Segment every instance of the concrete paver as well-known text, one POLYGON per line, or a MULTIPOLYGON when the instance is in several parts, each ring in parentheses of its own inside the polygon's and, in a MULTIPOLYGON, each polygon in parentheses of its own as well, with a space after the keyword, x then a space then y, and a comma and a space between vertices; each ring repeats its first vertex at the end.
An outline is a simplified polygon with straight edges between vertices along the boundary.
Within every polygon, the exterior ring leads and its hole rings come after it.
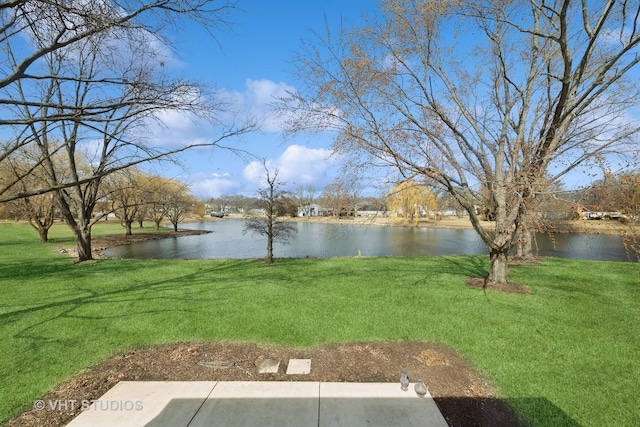
POLYGON ((290 359, 287 367, 286 374, 292 375, 293 374, 310 374, 311 360, 309 359, 290 359))
POLYGON ((128 426, 166 427, 239 426, 323 426, 377 426, 381 427, 418 426, 447 427, 446 422, 429 394, 423 398, 418 397, 411 387, 407 392, 400 390, 400 383, 328 383, 295 381, 199 382, 130 382, 124 381, 115 386, 99 399, 90 409, 83 412, 67 426, 73 427, 128 426))
POLYGON ((261 373, 277 373, 279 369, 280 361, 280 359, 264 359, 258 366, 258 372, 261 373))

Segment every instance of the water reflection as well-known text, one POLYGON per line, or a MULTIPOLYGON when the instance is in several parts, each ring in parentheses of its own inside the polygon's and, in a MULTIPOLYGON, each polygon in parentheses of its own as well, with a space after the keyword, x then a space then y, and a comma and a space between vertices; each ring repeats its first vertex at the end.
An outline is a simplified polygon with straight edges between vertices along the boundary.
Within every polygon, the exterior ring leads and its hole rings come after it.
MULTIPOLYGON (((402 227, 386 227, 370 225, 337 225, 301 222, 295 224, 298 231, 288 246, 276 243, 274 247, 274 257, 340 257, 360 255, 366 256, 399 256, 465 254, 486 254, 487 250, 474 230, 402 227)), ((106 250, 105 255, 112 257, 137 258, 188 259, 225 258, 260 258, 266 255, 266 238, 241 233, 245 222, 241 220, 226 220, 217 222, 208 222, 185 224, 184 228, 213 231, 209 234, 154 240, 126 245, 106 250)), ((551 240, 545 235, 536 236, 539 255, 588 259, 629 261, 619 236, 598 235, 558 234, 551 240)))

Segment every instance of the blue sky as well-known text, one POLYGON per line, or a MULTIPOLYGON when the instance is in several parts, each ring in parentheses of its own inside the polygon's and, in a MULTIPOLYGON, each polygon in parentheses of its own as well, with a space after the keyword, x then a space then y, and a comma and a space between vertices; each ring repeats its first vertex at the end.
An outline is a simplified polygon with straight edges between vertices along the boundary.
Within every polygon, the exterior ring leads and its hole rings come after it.
MULTIPOLYGON (((362 10, 370 10, 377 3, 372 0, 337 0, 319 1, 281 0, 275 1, 253 0, 239 0, 238 5, 241 10, 235 11, 229 19, 234 23, 231 30, 215 31, 217 42, 201 28, 191 27, 174 36, 177 57, 168 60, 166 66, 179 75, 213 84, 217 89, 231 96, 250 113, 265 117, 262 130, 227 143, 250 152, 260 158, 266 158, 270 167, 279 169, 279 177, 291 187, 301 184, 313 184, 318 191, 333 181, 338 167, 338 160, 330 156, 331 135, 312 135, 284 139, 275 118, 269 116, 267 104, 286 90, 293 90, 291 60, 294 52, 300 48, 302 38, 310 38, 312 30, 324 32, 325 21, 332 26, 339 26, 341 18, 346 24, 360 21, 362 10)), ((181 156, 181 168, 163 164, 161 171, 164 175, 183 180, 190 184, 195 195, 201 198, 217 197, 223 194, 235 194, 254 195, 260 184, 262 167, 222 150, 201 150, 190 151, 181 156)), ((208 138, 208 128, 194 123, 186 123, 181 117, 167 117, 165 121, 167 128, 162 130, 163 138, 208 138)))
MULTIPOLYGON (((287 90, 296 90, 291 62, 294 52, 301 48, 301 40, 312 38, 312 31, 323 33, 326 24, 335 29, 342 23, 347 26, 361 23, 362 12, 371 12, 377 5, 377 0, 329 0, 321 1, 289 0, 238 0, 239 9, 231 15, 232 29, 222 31, 214 30, 216 41, 201 28, 189 27, 174 36, 176 56, 166 62, 167 68, 176 74, 214 84, 217 90, 232 98, 247 113, 264 117, 263 129, 227 143, 252 153, 258 159, 265 158, 271 170, 279 169, 279 177, 293 189, 298 185, 313 184, 318 192, 333 181, 338 172, 339 160, 330 156, 331 134, 316 134, 284 139, 277 118, 269 114, 268 104, 287 90)), ((163 175, 190 183, 194 195, 204 199, 233 194, 254 195, 262 183, 263 170, 259 161, 247 161, 223 150, 198 149, 184 154, 180 159, 182 167, 175 167, 165 163, 160 166, 163 175)), ((175 142, 184 139, 207 139, 212 135, 211 129, 205 125, 187 121, 182 117, 168 115, 165 119, 166 128, 161 130, 159 144, 175 142)), ((565 180, 569 188, 589 184, 584 180, 595 179, 577 170, 565 180)), ((363 195, 374 195, 382 189, 368 189, 363 195)))

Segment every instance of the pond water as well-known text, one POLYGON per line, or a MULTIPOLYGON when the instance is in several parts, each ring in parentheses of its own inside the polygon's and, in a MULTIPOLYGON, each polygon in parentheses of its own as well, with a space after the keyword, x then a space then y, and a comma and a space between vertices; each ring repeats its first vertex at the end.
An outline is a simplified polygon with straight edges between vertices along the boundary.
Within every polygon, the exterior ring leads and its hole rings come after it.
MULTIPOLYGON (((300 257, 340 257, 361 255, 366 256, 419 256, 459 254, 488 254, 486 248, 474 230, 462 229, 391 227, 369 225, 340 225, 298 222, 292 224, 297 228, 297 232, 287 245, 274 243, 274 254, 275 258, 300 257)), ((260 258, 266 255, 266 238, 243 233, 244 221, 230 219, 222 221, 182 224, 181 228, 212 231, 207 234, 147 241, 112 248, 102 252, 109 257, 146 259, 150 258, 161 259, 260 258)), ((629 261, 620 237, 604 235, 556 234, 552 242, 547 235, 537 235, 538 255, 583 259, 629 261)))

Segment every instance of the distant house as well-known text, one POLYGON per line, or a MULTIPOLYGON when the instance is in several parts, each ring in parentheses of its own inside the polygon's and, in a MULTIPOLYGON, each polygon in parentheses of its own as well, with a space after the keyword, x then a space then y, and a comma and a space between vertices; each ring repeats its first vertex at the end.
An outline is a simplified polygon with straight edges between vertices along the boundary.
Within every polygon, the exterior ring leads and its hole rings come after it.
POLYGON ((361 217, 387 217, 388 214, 387 211, 379 210, 357 210, 356 212, 356 216, 361 217))
POLYGON ((308 217, 323 216, 331 214, 331 209, 323 207, 319 205, 315 204, 308 204, 310 205, 300 206, 297 209, 297 217, 308 217))
POLYGON ((582 213, 582 219, 589 220, 604 220, 602 219, 611 220, 618 220, 623 215, 619 212, 615 211, 606 211, 598 210, 590 211, 588 210, 582 213))
POLYGON ((580 204, 571 204, 570 207, 573 218, 577 218, 585 220, 601 220, 608 219, 617 220, 621 218, 622 214, 619 212, 612 209, 604 209, 599 206, 587 206, 580 204))

